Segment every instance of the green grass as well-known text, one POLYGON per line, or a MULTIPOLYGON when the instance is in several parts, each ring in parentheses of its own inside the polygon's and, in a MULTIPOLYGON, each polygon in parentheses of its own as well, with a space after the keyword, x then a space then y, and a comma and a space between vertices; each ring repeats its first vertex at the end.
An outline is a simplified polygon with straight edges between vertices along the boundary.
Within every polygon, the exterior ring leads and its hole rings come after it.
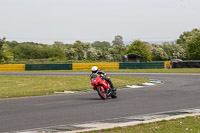
MULTIPOLYGON (((89 76, 0 76, 0 98, 22 97, 31 96, 49 95, 53 95, 55 91, 64 91, 68 90, 72 91, 88 89, 92 89, 92 87, 90 84, 90 80, 89 76)), ((150 80, 147 79, 131 77, 126 77, 112 76, 111 79, 116 87, 120 87, 128 85, 132 85, 139 84, 150 80)))
POLYGON ((168 121, 163 120, 165 121, 156 122, 145 124, 141 124, 133 126, 123 127, 118 127, 111 129, 95 131, 87 132, 88 133, 200 133, 200 116, 196 116, 194 117, 188 117, 179 119, 175 119, 168 121))

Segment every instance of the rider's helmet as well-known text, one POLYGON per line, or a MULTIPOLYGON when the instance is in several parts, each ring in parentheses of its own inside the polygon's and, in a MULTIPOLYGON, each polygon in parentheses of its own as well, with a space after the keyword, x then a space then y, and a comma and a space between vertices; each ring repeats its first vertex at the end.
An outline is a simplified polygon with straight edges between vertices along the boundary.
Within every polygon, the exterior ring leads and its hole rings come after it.
POLYGON ((98 71, 98 67, 97 66, 93 66, 91 70, 93 72, 91 73, 96 73, 98 71))

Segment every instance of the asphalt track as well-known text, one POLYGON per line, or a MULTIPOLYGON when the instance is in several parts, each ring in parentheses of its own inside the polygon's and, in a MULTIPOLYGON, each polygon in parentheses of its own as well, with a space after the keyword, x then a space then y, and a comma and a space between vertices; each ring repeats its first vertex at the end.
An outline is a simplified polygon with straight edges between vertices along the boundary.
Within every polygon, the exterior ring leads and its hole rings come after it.
MULTIPOLYGON (((65 95, 47 96, 36 97, 22 98, 18 98, 4 99, 0 100, 0 132, 7 132, 38 128, 46 127, 91 121, 108 119, 115 118, 138 115, 160 112, 167 111, 191 108, 200 107, 200 74, 159 74, 152 73, 154 74, 118 73, 112 73, 111 75, 142 77, 146 78, 162 80, 165 83, 160 85, 134 89, 130 89, 118 90, 118 99, 113 99, 101 100, 95 91, 95 93, 69 94, 65 95)), ((88 73, 0 73, 0 75, 88 75, 88 73)))

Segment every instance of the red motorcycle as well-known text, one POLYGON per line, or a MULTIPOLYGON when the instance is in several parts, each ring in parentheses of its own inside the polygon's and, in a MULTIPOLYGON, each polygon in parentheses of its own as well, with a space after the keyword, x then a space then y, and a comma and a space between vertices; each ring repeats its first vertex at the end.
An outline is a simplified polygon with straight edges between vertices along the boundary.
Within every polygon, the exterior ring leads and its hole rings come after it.
POLYGON ((91 81, 91 85, 92 85, 94 90, 96 90, 101 98, 102 99, 104 100, 111 96, 113 98, 117 98, 117 95, 115 91, 112 91, 112 90, 109 83, 105 80, 102 79, 101 75, 94 74, 93 76, 92 74, 91 81))

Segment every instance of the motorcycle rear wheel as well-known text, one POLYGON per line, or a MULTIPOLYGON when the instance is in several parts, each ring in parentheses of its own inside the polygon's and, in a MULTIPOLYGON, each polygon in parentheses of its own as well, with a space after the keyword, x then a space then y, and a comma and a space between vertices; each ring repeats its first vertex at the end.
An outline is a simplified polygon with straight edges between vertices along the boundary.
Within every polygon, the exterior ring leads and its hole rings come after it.
POLYGON ((99 95, 101 98, 102 99, 104 100, 107 99, 107 93, 106 89, 102 86, 98 87, 97 86, 97 91, 99 95))

